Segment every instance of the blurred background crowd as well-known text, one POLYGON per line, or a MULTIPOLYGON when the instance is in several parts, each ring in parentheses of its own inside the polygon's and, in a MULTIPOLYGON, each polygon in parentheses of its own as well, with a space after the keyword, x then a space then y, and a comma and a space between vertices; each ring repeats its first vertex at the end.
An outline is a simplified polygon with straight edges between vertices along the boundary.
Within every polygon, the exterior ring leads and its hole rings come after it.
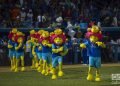
POLYGON ((15 27, 27 27, 31 28, 32 27, 50 27, 48 26, 53 25, 56 23, 62 24, 63 27, 67 27, 66 26, 67 21, 71 21, 73 25, 74 24, 77 23, 82 25, 80 26, 87 26, 92 23, 95 23, 103 27, 115 27, 120 26, 120 4, 119 6, 120 1, 118 0, 0 0, 0 27, 5 27, 5 28, 17 26, 15 27))

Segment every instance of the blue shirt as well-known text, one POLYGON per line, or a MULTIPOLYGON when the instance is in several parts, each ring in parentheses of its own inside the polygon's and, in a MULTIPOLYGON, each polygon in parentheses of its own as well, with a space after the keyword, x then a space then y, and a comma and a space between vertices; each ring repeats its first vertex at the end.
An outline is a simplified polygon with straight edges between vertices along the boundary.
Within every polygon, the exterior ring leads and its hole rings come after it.
POLYGON ((11 40, 10 41, 9 39, 8 44, 14 47, 10 48, 11 51, 15 51, 15 42, 11 40))
MULTIPOLYGON (((61 44, 61 46, 54 44, 52 44, 52 49, 57 49, 61 47, 63 46, 61 44)), ((60 53, 52 53, 52 57, 60 56, 60 53)))
POLYGON ((43 46, 42 44, 42 53, 47 53, 51 52, 51 48, 47 46, 43 46))
MULTIPOLYGON (((22 46, 17 50, 15 51, 20 52, 24 52, 24 44, 22 42, 22 46)), ((19 44, 17 43, 15 45, 17 48, 19 44)))
POLYGON ((38 49, 40 48, 39 47, 42 45, 37 45, 39 46, 35 46, 35 52, 40 53, 43 51, 38 49))
POLYGON ((86 40, 85 44, 87 48, 88 52, 88 54, 87 52, 88 56, 97 57, 101 57, 101 47, 97 46, 98 45, 91 43, 93 42, 87 41, 86 40))
MULTIPOLYGON (((57 49, 63 46, 63 53, 67 48, 68 47, 64 44, 65 45, 60 45, 52 44, 52 49, 57 49)), ((60 52, 56 53, 52 53, 52 57, 61 56, 60 53, 60 52)))

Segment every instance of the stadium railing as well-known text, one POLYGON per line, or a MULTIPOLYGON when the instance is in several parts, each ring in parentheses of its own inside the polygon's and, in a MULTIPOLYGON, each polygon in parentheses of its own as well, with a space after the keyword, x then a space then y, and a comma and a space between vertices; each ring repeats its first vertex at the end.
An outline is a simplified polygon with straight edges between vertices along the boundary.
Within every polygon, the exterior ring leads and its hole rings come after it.
MULTIPOLYGON (((35 30, 44 29, 44 30, 53 31, 55 29, 42 28, 19 28, 17 29, 24 32, 28 32, 33 29, 35 30)), ((116 31, 114 32, 120 31, 120 27, 101 27, 101 30, 104 31, 116 31)), ((0 28, 0 32, 9 32, 11 29, 12 28, 0 28)), ((86 31, 87 28, 82 28, 79 30, 83 31, 86 31)))

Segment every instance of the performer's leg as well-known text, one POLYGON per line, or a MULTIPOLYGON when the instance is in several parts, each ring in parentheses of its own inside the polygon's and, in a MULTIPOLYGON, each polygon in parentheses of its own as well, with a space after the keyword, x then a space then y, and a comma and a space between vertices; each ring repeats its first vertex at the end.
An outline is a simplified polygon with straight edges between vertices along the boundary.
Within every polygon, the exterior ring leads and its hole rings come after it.
POLYGON ((14 57, 13 55, 13 67, 15 70, 16 59, 15 55, 14 57))
POLYGON ((33 57, 32 58, 32 64, 31 68, 34 69, 35 67, 35 61, 33 57))
POLYGON ((52 77, 53 81, 55 79, 57 79, 56 72, 56 68, 54 66, 52 69, 52 77))
POLYGON ((46 73, 46 69, 47 61, 45 60, 43 60, 43 67, 42 74, 45 74, 46 73))
POLYGON ((56 66, 57 68, 58 60, 56 56, 53 60, 52 58, 52 75, 51 79, 54 79, 52 80, 57 79, 56 70, 56 66))
POLYGON ((13 69, 14 65, 13 62, 13 58, 11 56, 10 60, 11 64, 11 71, 15 70, 13 69))
POLYGON ((38 68, 38 60, 37 55, 34 55, 35 65, 36 68, 38 68))
POLYGON ((37 53, 39 54, 37 55, 39 59, 38 61, 39 61, 38 65, 39 63, 37 70, 39 72, 41 72, 43 68, 43 64, 41 63, 43 63, 41 53, 37 53))
POLYGON ((100 74, 100 72, 99 68, 96 68, 96 76, 95 81, 101 81, 100 74))
POLYGON ((21 67, 22 65, 21 71, 25 71, 24 62, 24 56, 21 56, 21 67))
POLYGON ((49 73, 49 65, 50 64, 46 63, 46 71, 45 75, 47 76, 49 73))
POLYGON ((39 71, 37 72, 41 72, 43 68, 43 62, 41 58, 39 61, 39 65, 37 70, 39 71))
POLYGON ((63 76, 64 72, 63 74, 62 65, 62 57, 58 57, 59 70, 58 75, 59 76, 63 76))
POLYGON ((95 81, 101 81, 100 74, 100 70, 99 70, 101 66, 101 58, 99 57, 97 58, 96 59, 96 76, 95 81))
POLYGON ((88 74, 87 79, 87 80, 91 80, 89 81, 93 80, 93 77, 92 72, 93 68, 89 66, 88 74))
POLYGON ((87 80, 91 80, 89 81, 93 80, 93 76, 92 72, 93 68, 91 67, 94 67, 94 58, 93 57, 89 57, 89 68, 88 73, 87 80))
POLYGON ((16 58, 15 65, 15 72, 18 72, 19 60, 19 58, 16 58))

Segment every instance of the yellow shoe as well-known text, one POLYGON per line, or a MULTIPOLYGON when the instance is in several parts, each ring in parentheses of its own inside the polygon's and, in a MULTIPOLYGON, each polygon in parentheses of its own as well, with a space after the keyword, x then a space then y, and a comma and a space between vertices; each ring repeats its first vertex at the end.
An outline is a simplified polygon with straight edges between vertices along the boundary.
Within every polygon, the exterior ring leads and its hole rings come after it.
POLYGON ((48 71, 47 73, 46 71, 45 76, 49 75, 48 71))
POLYGON ((95 82, 96 81, 98 82, 101 81, 100 75, 98 74, 96 74, 95 82))
POLYGON ((88 74, 87 79, 88 81, 92 81, 93 79, 93 75, 92 74, 88 74))
POLYGON ((31 66, 31 69, 35 69, 35 66, 31 66))
POLYGON ((40 64, 36 63, 35 66, 35 68, 38 68, 38 65, 40 64))
POLYGON ((9 69, 12 71, 14 71, 14 68, 12 67, 9 69))
POLYGON ((18 72, 18 67, 17 69, 16 67, 14 72, 18 72))
POLYGON ((39 72, 41 72, 40 67, 38 67, 37 70, 39 72))
POLYGON ((52 75, 52 80, 58 79, 57 78, 57 76, 56 75, 52 75))
POLYGON ((101 80, 100 76, 96 76, 95 81, 99 81, 97 82, 101 81, 101 80))
POLYGON ((42 72, 42 71, 41 67, 37 69, 38 72, 42 72))
POLYGON ((48 72, 51 74, 53 74, 53 71, 51 70, 48 72))
POLYGON ((22 67, 21 70, 23 73, 25 71, 25 67, 22 67))
POLYGON ((60 77, 64 75, 63 71, 59 71, 58 73, 58 77, 59 75, 60 77))
POLYGON ((43 76, 46 72, 45 70, 42 70, 42 71, 43 76))

